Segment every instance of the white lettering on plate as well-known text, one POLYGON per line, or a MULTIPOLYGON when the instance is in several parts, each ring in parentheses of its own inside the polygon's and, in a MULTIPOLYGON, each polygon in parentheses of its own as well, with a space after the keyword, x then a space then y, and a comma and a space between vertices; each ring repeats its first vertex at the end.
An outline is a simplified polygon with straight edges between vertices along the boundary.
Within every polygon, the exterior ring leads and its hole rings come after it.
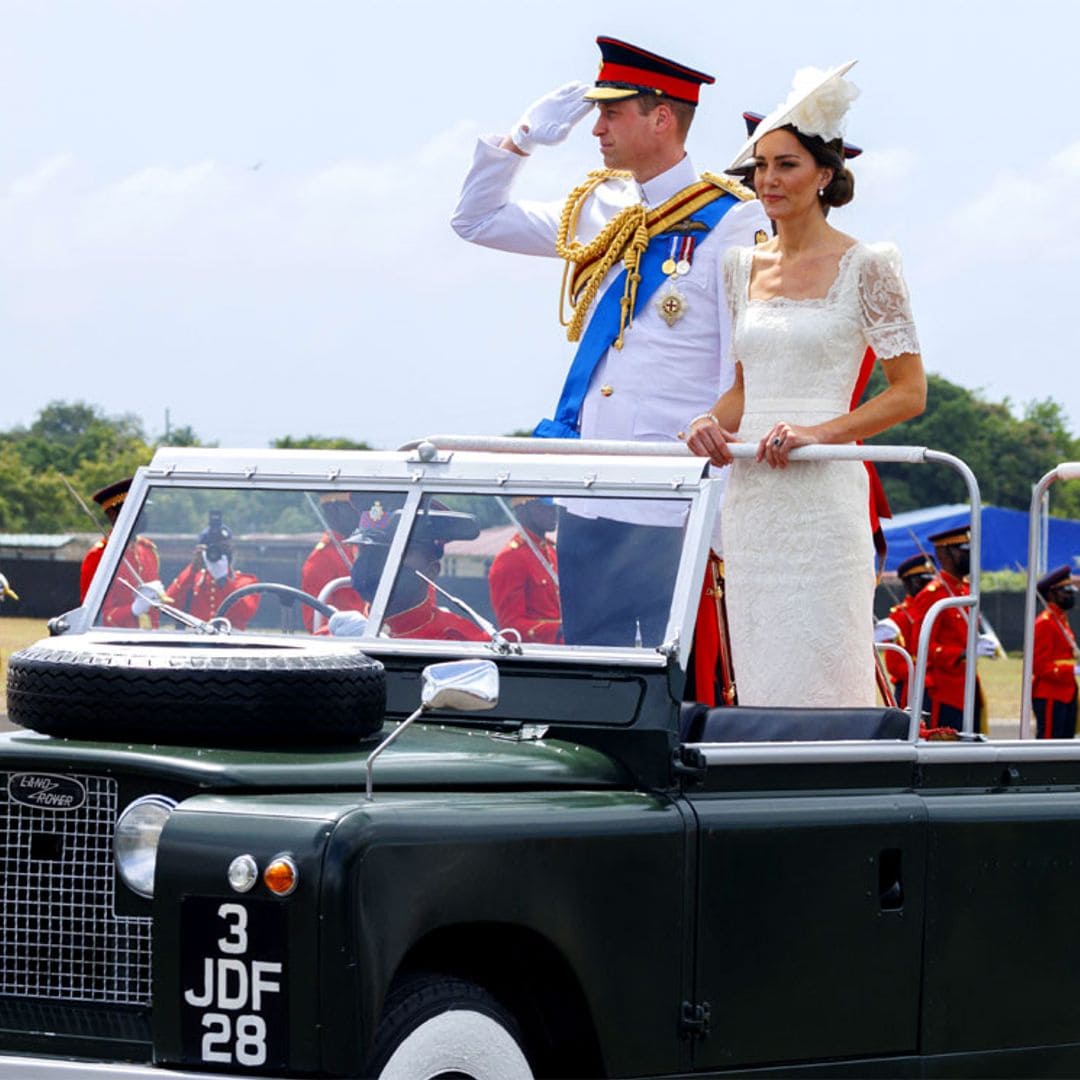
POLYGON ((223 955, 204 957, 202 961, 202 986, 185 988, 183 997, 186 1004, 199 1009, 212 1008, 201 1016, 200 1024, 204 1031, 201 1042, 201 1060, 208 1063, 256 1066, 266 1063, 266 1021, 259 1015, 267 995, 280 993, 283 965, 279 962, 241 959, 248 949, 248 911, 242 904, 226 903, 219 906, 218 915, 225 922, 227 933, 216 942, 223 955))

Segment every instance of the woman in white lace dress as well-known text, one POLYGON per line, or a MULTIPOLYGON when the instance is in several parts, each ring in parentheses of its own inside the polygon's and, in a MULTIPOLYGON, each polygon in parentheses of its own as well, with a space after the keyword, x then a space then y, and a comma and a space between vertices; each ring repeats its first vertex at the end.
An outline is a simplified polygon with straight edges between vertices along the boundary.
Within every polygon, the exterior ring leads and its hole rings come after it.
POLYGON ((842 159, 841 117, 858 90, 841 78, 850 64, 829 73, 800 71, 792 96, 761 123, 731 168, 751 162, 756 191, 777 230, 775 238, 757 247, 730 250, 723 270, 732 317, 736 383, 709 412, 691 422, 689 448, 719 464, 731 463, 730 441, 757 442, 757 459, 734 462, 725 497, 722 526, 727 584, 727 607, 738 698, 741 705, 870 706, 875 702, 872 619, 874 577, 867 474, 861 462, 788 462, 789 452, 806 445, 850 443, 867 438, 923 411, 927 385, 897 252, 893 245, 860 243, 826 223, 828 209, 851 201, 855 184, 842 159), (867 345, 874 349, 889 386, 852 411, 848 409, 867 345))

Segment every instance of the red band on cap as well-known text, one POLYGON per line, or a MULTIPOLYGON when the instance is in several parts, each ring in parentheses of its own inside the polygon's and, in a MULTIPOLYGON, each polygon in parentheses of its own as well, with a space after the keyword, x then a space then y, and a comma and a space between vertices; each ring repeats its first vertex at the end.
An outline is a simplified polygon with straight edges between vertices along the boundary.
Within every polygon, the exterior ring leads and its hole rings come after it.
POLYGON ((694 82, 627 65, 604 63, 601 68, 596 83, 612 82, 623 83, 659 90, 672 97, 698 104, 700 85, 694 82))

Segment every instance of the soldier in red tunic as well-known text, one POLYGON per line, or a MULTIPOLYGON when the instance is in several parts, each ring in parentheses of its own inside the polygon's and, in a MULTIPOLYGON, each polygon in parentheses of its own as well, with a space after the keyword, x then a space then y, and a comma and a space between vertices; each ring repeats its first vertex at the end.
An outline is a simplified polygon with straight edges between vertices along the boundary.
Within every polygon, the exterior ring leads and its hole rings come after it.
MULTIPOLYGON (((413 531, 403 555, 401 567, 387 603, 384 629, 393 637, 435 640, 488 641, 490 636, 473 621, 439 605, 435 591, 416 571, 433 581, 438 578, 445 544, 449 541, 474 539, 480 532, 474 515, 451 511, 433 500, 429 506, 419 511, 413 531)), ((385 565, 390 543, 399 519, 395 512, 388 528, 363 528, 347 539, 358 547, 351 574, 354 589, 362 596, 374 597, 385 565)), ((335 616, 330 623, 331 633, 359 633, 360 620, 335 616)))
POLYGON ((1077 712, 1076 664, 1080 655, 1067 613, 1074 606, 1076 591, 1068 566, 1061 566, 1047 574, 1037 582, 1037 590, 1047 604, 1035 621, 1032 672, 1032 698, 1038 738, 1074 738, 1076 732, 1077 712))
MULTIPOLYGON (((210 525, 199 534, 192 562, 182 570, 169 586, 168 591, 172 603, 200 619, 208 620, 214 617, 224 599, 242 587, 257 582, 256 575, 237 571, 233 566, 232 530, 222 524, 220 512, 210 511, 210 525)), ((256 612, 260 599, 257 593, 241 597, 225 614, 235 629, 244 629, 256 612)))
MULTIPOLYGON (((875 629, 875 640, 881 642, 891 642, 905 649, 914 661, 918 643, 914 633, 913 611, 915 598, 935 577, 937 569, 931 558, 924 554, 918 554, 903 561, 896 570, 905 592, 903 599, 891 608, 887 617, 879 622, 875 629)), ((884 664, 893 683, 895 700, 901 708, 906 707, 908 688, 908 666, 903 657, 891 650, 884 652, 884 664)))
MULTIPOLYGON (((948 608, 935 620, 929 647, 926 678, 927 701, 931 716, 929 726, 962 729, 967 637, 970 613, 967 609, 948 608)), ((940 574, 919 592, 912 604, 912 641, 917 643, 926 614, 935 602, 946 597, 970 595, 967 577, 970 565, 970 525, 964 525, 937 533, 928 538, 935 548, 935 556, 941 568, 940 574)), ((984 731, 984 697, 981 685, 976 679, 974 731, 984 731)), ((979 635, 976 655, 993 656, 997 645, 986 635, 979 635)))
MULTIPOLYGON (((330 531, 326 531, 303 563, 300 589, 317 598, 327 582, 349 577, 356 550, 346 543, 346 538, 356 531, 361 514, 353 503, 349 491, 320 493, 319 499, 321 514, 330 531)), ((334 589, 324 601, 339 610, 366 611, 367 603, 355 591, 349 583, 334 589)), ((308 632, 313 631, 314 609, 303 604, 301 617, 308 632)))
MULTIPOLYGON (((130 628, 156 628, 159 624, 158 611, 152 607, 151 599, 165 599, 165 590, 159 578, 160 568, 156 546, 146 537, 137 534, 129 543, 103 602, 99 618, 100 625, 130 628)), ((132 482, 132 478, 125 478, 95 491, 91 497, 101 508, 111 528, 115 524, 132 482)), ((107 543, 107 536, 100 539, 87 553, 83 560, 80 575, 80 604, 84 601, 107 543)))
POLYGON ((556 547, 546 536, 556 528, 558 511, 551 498, 527 496, 510 499, 524 532, 516 533, 496 556, 489 571, 488 582, 492 605, 500 629, 518 629, 523 642, 561 643, 563 639, 557 573, 556 547))

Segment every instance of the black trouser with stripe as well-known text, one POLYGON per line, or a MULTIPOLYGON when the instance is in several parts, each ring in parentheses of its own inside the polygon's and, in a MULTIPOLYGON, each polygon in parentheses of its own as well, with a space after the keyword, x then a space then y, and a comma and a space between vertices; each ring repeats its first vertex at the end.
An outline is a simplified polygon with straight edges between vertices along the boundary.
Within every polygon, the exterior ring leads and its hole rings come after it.
MULTIPOLYGON (((963 709, 944 703, 933 702, 929 694, 925 694, 923 708, 931 713, 930 728, 948 727, 959 731, 963 730, 963 709)), ((975 733, 986 734, 983 712, 983 704, 977 691, 974 706, 974 722, 973 729, 975 733)))
POLYGON ((1076 733, 1078 697, 1075 691, 1071 702, 1061 702, 1046 698, 1033 697, 1033 708, 1036 721, 1036 737, 1043 739, 1073 739, 1076 733))

